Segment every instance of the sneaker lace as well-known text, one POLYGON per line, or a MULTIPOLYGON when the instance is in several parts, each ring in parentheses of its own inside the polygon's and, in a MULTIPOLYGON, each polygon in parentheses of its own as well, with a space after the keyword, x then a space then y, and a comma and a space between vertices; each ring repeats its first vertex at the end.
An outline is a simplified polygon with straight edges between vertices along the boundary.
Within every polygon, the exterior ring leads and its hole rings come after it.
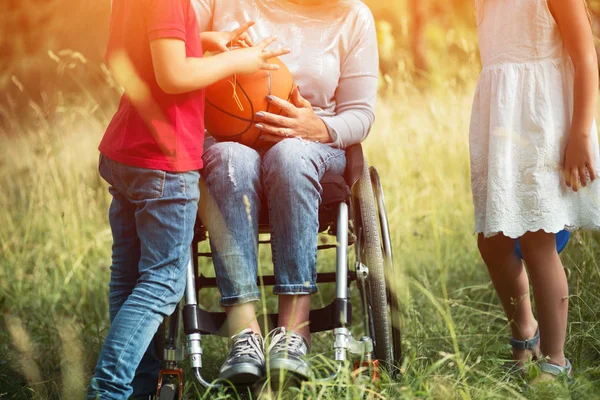
POLYGON ((304 344, 304 340, 300 335, 294 334, 286 334, 286 330, 282 327, 272 332, 272 336, 269 345, 267 349, 267 353, 275 353, 284 352, 301 355, 302 352, 300 350, 304 344))
POLYGON ((238 336, 234 341, 230 354, 232 358, 244 356, 249 356, 256 359, 260 361, 264 361, 264 355, 262 346, 259 339, 257 338, 255 334, 248 334, 246 335, 238 336))

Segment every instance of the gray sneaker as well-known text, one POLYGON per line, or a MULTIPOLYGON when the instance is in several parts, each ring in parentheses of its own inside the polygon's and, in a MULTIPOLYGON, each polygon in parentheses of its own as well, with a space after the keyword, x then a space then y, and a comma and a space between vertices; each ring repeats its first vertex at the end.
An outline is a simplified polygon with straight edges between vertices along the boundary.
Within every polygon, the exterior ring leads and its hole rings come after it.
POLYGON ((288 377, 297 382, 308 380, 310 375, 310 366, 306 359, 308 351, 308 347, 306 342, 302 336, 293 332, 287 332, 284 327, 280 327, 273 330, 267 337, 268 346, 267 351, 269 358, 268 366, 271 378, 271 382, 273 386, 277 386, 283 383, 288 384, 288 377))
POLYGON ((229 340, 229 346, 230 350, 227 358, 220 370, 219 374, 219 378, 230 382, 235 385, 250 385, 254 383, 265 376, 265 360, 263 339, 260 334, 256 334, 251 329, 247 329, 233 336, 229 340))

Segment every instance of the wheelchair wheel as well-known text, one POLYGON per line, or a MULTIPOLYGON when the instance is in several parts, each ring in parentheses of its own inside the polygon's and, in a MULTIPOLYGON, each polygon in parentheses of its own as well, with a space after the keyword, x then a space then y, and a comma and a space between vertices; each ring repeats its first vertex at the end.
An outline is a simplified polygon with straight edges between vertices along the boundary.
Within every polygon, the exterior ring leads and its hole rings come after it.
POLYGON ((366 287, 359 287, 363 295, 363 308, 366 312, 368 320, 369 335, 374 341, 375 358, 390 366, 394 363, 391 334, 390 314, 388 308, 388 294, 386 286, 385 266, 382 243, 379 226, 379 219, 369 169, 365 161, 361 176, 354 188, 353 198, 354 218, 356 222, 355 228, 358 238, 356 245, 357 260, 368 268, 368 276, 366 282, 366 287))
POLYGON ((375 167, 370 167, 370 173, 371 181, 377 205, 381 235, 383 256, 385 265, 385 273, 389 306, 391 321, 392 345, 393 357, 394 365, 399 368, 402 363, 401 319, 400 310, 400 302, 399 298, 396 272, 394 268, 393 255, 391 237, 382 184, 378 172, 375 167))

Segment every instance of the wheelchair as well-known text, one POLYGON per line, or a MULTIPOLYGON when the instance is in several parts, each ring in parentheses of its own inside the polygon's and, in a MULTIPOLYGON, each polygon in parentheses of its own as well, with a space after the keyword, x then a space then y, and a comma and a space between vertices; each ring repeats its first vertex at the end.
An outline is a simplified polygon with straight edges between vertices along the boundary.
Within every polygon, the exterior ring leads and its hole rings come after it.
MULTIPOLYGON (((356 362, 355 368, 369 367, 375 379, 380 365, 393 373, 401 365, 402 355, 399 304, 389 228, 381 182, 376 168, 367 166, 360 144, 346 150, 347 164, 345 176, 326 174, 321 181, 323 190, 319 216, 319 233, 336 237, 336 244, 320 244, 318 250, 336 249, 336 271, 317 273, 317 284, 335 283, 335 298, 328 306, 310 311, 310 333, 333 331, 333 353, 337 369, 328 379, 335 379, 350 354, 362 357, 363 362, 356 362), (354 281, 360 293, 364 336, 359 340, 354 339, 349 329, 352 323, 352 308, 349 291, 354 281), (354 247, 355 261, 353 267, 349 267, 350 247, 354 247)), ((209 233, 198 217, 191 249, 191 258, 187 268, 187 280, 185 294, 181 304, 163 324, 157 335, 157 348, 163 355, 163 368, 160 372, 156 399, 161 400, 183 399, 184 375, 181 363, 188 357, 194 378, 206 389, 220 385, 206 380, 202 373, 202 335, 226 336, 226 314, 222 312, 209 312, 198 304, 198 291, 207 288, 216 288, 216 278, 206 277, 199 270, 199 258, 210 258, 212 254, 199 252, 199 244, 207 240, 209 233), (178 343, 182 328, 185 335, 185 347, 178 343)), ((260 214, 259 233, 269 233, 268 215, 260 214)), ((258 279, 263 286, 275 285, 274 276, 263 276, 258 279)), ((277 314, 258 317, 259 321, 266 319, 271 325, 276 326, 277 314)))

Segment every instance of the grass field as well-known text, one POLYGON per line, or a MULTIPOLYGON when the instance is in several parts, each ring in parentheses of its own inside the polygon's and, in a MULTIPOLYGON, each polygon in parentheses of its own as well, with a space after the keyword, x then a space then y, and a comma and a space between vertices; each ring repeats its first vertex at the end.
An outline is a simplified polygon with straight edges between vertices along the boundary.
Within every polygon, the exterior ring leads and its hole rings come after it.
MULTIPOLYGON (((577 233, 562 258, 568 274, 571 294, 567 354, 575 366, 575 383, 568 388, 563 382, 528 388, 522 379, 509 375, 503 364, 509 353, 507 324, 476 249, 472 228, 468 151, 468 122, 473 84, 455 84, 450 81, 422 92, 409 83, 395 83, 393 89, 383 90, 379 104, 377 124, 365 146, 369 161, 378 168, 382 176, 391 226, 396 266, 400 271, 405 361, 400 375, 393 380, 385 375, 378 386, 352 382, 348 372, 332 383, 309 382, 298 390, 275 394, 262 393, 263 398, 339 399, 501 399, 600 398, 600 247, 597 235, 577 233)), ((96 173, 97 145, 115 104, 116 92, 109 102, 96 100, 86 92, 77 106, 60 105, 49 120, 32 102, 28 118, 10 118, 10 110, 3 110, 10 123, 0 137, 0 381, 0 399, 81 399, 108 327, 107 295, 111 239, 107 216, 109 197, 106 185, 96 173)), ((214 376, 224 356, 225 340, 210 338, 205 341, 207 374, 214 376)), ((331 335, 316 335, 313 353, 331 355, 331 335)), ((227 398, 227 393, 204 393, 189 383, 185 391, 193 398, 227 398)), ((204 305, 215 307, 215 292, 202 296, 204 305)), ((332 256, 322 256, 320 264, 324 270, 333 266, 332 256)), ((331 293, 327 288, 313 300, 319 304, 331 293)), ((269 265, 269 249, 262 249, 261 263, 269 265)))

